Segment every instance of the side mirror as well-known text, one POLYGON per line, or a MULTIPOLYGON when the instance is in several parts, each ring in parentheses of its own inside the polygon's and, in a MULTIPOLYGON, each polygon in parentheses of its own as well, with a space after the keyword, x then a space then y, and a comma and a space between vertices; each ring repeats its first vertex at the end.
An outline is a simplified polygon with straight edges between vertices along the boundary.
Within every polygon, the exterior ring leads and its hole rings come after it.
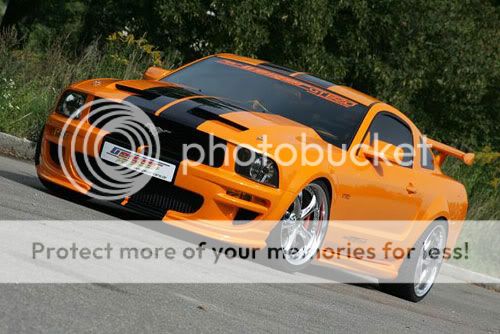
POLYGON ((377 146, 379 150, 375 150, 373 146, 365 144, 361 145, 360 150, 360 154, 366 158, 370 160, 376 159, 379 160, 387 160, 395 164, 399 164, 403 161, 404 153, 403 149, 399 147, 393 145, 379 140, 377 146))
POLYGON ((143 80, 153 80, 157 81, 168 75, 168 74, 172 72, 172 70, 168 70, 158 67, 150 67, 144 72, 143 76, 143 80))

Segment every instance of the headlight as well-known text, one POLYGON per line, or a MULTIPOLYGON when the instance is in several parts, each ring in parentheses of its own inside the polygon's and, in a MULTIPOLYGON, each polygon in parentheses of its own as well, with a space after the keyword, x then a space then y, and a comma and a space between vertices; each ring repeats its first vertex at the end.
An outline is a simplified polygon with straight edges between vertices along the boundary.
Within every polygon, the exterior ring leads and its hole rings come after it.
POLYGON ((261 154, 243 147, 238 148, 235 170, 238 174, 260 183, 275 187, 277 188, 279 184, 279 177, 278 168, 275 162, 271 159, 261 154))
POLYGON ((86 98, 85 94, 69 91, 64 94, 61 99, 59 105, 57 109, 58 113, 62 114, 68 117, 72 116, 79 119, 80 115, 75 113, 80 111, 79 109, 85 104, 86 98))

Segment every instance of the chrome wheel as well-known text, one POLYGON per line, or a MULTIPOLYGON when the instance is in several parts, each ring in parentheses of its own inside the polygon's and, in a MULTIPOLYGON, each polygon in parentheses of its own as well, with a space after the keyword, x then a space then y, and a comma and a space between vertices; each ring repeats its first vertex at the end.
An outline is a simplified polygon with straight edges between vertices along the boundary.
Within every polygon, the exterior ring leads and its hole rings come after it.
POLYGON ((285 260, 291 265, 298 266, 305 264, 315 255, 322 243, 327 231, 329 215, 329 203, 328 196, 324 188, 320 185, 316 183, 311 183, 302 190, 296 198, 284 216, 281 223, 281 247, 283 251, 285 260))
POLYGON ((438 225, 432 229, 426 238, 421 249, 416 267, 414 279, 414 288, 415 294, 419 297, 424 296, 431 288, 437 275, 442 261, 443 255, 442 253, 446 242, 446 233, 445 229, 442 225, 438 225), (433 249, 439 249, 440 255, 433 258, 428 254, 433 249))

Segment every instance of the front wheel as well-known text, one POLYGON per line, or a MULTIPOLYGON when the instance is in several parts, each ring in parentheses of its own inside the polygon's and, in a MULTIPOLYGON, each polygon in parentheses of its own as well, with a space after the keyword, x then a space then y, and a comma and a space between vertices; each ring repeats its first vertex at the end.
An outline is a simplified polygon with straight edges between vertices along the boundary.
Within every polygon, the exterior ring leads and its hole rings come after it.
POLYGON ((439 272, 443 258, 443 252, 447 239, 447 226, 445 221, 435 221, 429 226, 416 243, 415 248, 415 255, 406 260, 401 267, 398 279, 394 282, 381 282, 380 287, 383 291, 413 302, 417 302, 421 300, 428 294, 432 287, 439 272))
POLYGON ((301 270, 307 266, 317 253, 323 242, 327 232, 329 217, 330 195, 325 183, 321 181, 314 181, 305 187, 297 196, 275 229, 270 244, 271 247, 279 246, 279 254, 278 263, 281 268, 290 272, 295 272, 301 270))

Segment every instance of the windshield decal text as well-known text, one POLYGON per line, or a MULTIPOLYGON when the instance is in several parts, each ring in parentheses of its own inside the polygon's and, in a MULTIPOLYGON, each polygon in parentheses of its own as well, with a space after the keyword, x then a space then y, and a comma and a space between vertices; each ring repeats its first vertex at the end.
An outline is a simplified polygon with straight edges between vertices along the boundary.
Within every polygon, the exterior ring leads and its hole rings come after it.
POLYGON ((357 103, 338 95, 331 92, 290 77, 279 74, 268 70, 245 64, 225 59, 219 59, 218 62, 225 65, 237 68, 248 71, 270 78, 281 81, 294 86, 302 89, 311 94, 344 107, 349 108, 353 107, 357 105, 357 103))

